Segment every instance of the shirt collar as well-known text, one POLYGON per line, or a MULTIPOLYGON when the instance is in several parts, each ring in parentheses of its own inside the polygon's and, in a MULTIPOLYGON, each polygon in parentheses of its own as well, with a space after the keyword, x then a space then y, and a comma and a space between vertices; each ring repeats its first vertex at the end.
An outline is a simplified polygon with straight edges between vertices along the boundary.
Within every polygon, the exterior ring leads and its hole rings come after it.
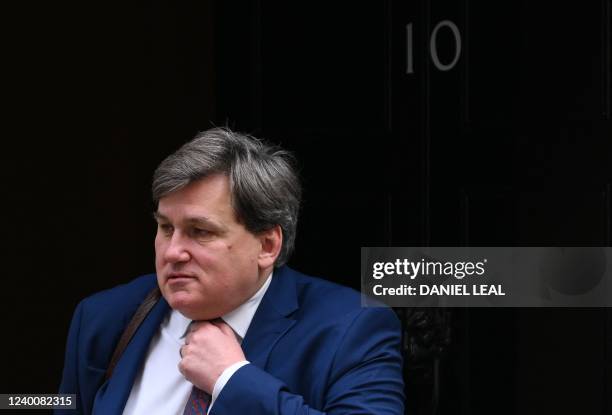
POLYGON ((234 331, 242 340, 244 338, 256 311, 257 311, 259 305, 271 282, 272 272, 262 286, 251 298, 232 311, 222 316, 222 318, 234 331))
MULTIPOLYGON (((273 273, 271 273, 257 292, 250 298, 235 309, 221 317, 233 330, 242 340, 244 338, 256 311, 271 282, 273 273)), ((185 334, 192 320, 184 316, 176 310, 172 310, 169 317, 168 324, 168 330, 174 338, 180 341, 185 334)))

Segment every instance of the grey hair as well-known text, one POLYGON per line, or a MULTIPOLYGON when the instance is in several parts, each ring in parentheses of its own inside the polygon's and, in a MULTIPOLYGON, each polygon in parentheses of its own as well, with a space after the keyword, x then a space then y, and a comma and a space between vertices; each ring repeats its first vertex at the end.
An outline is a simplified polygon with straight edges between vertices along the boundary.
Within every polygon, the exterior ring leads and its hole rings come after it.
POLYGON ((292 154, 278 147, 271 146, 249 135, 238 133, 226 128, 214 128, 200 133, 160 163, 153 176, 152 191, 153 200, 156 206, 161 198, 198 180, 214 174, 223 174, 229 177, 232 205, 237 218, 251 233, 256 234, 280 225, 283 237, 282 247, 274 266, 278 267, 286 263, 294 247, 298 217, 301 199, 301 187, 296 170, 296 162, 292 154))

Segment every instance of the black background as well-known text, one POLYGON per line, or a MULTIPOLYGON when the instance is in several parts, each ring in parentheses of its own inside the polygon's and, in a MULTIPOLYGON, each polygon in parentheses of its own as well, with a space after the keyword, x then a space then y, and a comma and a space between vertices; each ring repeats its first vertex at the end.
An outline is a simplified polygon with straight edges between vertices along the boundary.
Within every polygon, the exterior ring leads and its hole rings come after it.
MULTIPOLYGON (((278 143, 293 151, 299 159, 305 194, 293 268, 358 288, 360 246, 610 246, 612 239, 612 161, 610 0, 554 2, 394 1, 361 2, 191 1, 89 2, 85 5, 29 4, 2 12, 2 149, 1 168, 3 252, 1 393, 52 393, 58 388, 70 315, 80 298, 152 271, 154 226, 149 191, 152 171, 163 158, 195 134, 214 125, 226 125, 278 143), (457 26, 462 41, 458 62, 444 72, 432 62, 430 40, 438 22, 449 20, 457 26), (412 24, 413 73, 407 73, 407 24, 412 24)), ((454 310, 447 312, 452 341, 445 354, 416 361, 406 349, 407 411, 413 414, 606 414, 612 411, 612 314, 609 309, 522 309, 454 310)), ((437 31, 436 50, 441 63, 450 63, 457 49, 447 25, 437 31)))

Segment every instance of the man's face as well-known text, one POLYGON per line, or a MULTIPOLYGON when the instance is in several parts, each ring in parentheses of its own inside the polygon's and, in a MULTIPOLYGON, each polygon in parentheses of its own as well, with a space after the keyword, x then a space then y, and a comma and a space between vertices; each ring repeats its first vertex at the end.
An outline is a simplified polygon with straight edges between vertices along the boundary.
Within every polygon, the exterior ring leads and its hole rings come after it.
POLYGON ((160 199, 156 217, 158 225, 155 241, 157 279, 161 292, 171 307, 192 320, 210 320, 231 311, 251 297, 260 287, 271 269, 261 269, 259 261, 262 250, 262 239, 248 231, 237 219, 231 204, 229 180, 226 175, 213 175, 192 183, 160 199))

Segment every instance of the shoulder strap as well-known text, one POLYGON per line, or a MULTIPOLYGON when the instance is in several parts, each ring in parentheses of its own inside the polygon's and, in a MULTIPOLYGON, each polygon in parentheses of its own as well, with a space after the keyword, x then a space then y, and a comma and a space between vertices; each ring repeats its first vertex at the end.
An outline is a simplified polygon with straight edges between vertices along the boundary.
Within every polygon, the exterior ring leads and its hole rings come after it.
POLYGON ((117 363, 134 334, 148 314, 158 301, 161 296, 159 287, 156 287, 150 291, 138 308, 122 334, 112 356, 105 375, 105 381, 110 378, 117 363))

